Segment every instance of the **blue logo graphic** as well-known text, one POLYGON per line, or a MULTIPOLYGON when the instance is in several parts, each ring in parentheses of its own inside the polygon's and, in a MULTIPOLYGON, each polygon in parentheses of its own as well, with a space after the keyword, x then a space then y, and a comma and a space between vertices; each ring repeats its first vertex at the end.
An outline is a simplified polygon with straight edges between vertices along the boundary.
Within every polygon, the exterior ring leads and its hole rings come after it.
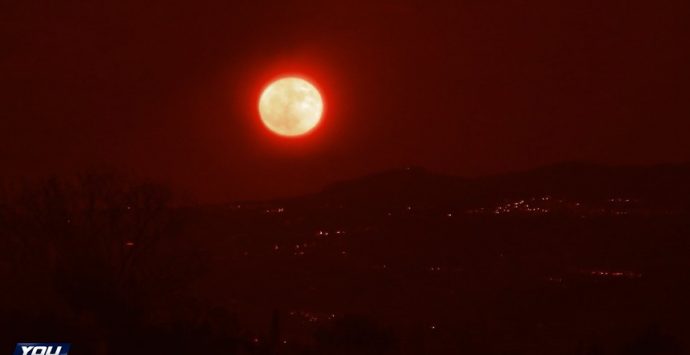
POLYGON ((71 343, 17 343, 14 353, 14 355, 68 355, 70 349, 71 343))

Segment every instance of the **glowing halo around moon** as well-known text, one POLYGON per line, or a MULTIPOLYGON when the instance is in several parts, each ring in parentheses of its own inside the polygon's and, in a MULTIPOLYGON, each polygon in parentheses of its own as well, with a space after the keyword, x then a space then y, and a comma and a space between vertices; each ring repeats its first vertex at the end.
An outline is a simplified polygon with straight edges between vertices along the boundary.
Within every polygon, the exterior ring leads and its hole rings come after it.
POLYGON ((281 136, 294 137, 303 135, 313 130, 321 120, 323 112, 323 99, 317 88, 306 80, 296 77, 284 77, 270 83, 261 94, 259 100, 259 114, 264 125, 271 131, 281 136))

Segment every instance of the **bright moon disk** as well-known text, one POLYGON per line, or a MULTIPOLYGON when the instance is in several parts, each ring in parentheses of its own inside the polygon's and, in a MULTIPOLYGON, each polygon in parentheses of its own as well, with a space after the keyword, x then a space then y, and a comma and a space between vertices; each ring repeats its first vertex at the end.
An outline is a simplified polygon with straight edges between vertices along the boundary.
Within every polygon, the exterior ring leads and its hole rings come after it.
POLYGON ((277 80, 268 85, 261 94, 259 101, 259 113, 265 126, 273 132, 283 136, 298 136, 307 133, 316 127, 320 120, 323 112, 323 103, 321 95, 314 85, 303 79, 295 77, 285 77, 277 80))

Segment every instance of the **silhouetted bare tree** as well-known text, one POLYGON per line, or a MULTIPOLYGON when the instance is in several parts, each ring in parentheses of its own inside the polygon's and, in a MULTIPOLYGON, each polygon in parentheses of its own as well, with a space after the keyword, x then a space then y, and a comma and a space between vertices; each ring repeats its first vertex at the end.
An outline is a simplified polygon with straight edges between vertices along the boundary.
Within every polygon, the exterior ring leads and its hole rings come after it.
POLYGON ((95 337, 110 338, 125 330, 136 334, 136 328, 161 318, 170 318, 176 296, 182 296, 184 287, 200 270, 201 262, 179 237, 180 221, 172 204, 170 192, 162 186, 148 183, 135 184, 111 175, 86 175, 71 181, 54 179, 25 184, 5 194, 0 205, 0 248, 2 252, 1 277, 15 286, 4 296, 13 303, 3 302, 5 307, 14 307, 14 311, 50 312, 64 319, 71 319, 89 331, 101 333, 95 337))

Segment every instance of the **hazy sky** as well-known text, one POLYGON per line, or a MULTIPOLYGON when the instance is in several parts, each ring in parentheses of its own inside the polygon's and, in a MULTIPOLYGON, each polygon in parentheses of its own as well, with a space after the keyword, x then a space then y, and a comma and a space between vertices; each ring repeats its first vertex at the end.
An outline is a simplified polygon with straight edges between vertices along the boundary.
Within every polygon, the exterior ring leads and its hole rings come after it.
POLYGON ((268 197, 313 191, 334 181, 405 165, 419 165, 435 171, 465 175, 479 175, 523 169, 564 160, 641 164, 690 160, 690 3, 686 1, 555 1, 551 0, 495 1, 289 1, 36 1, 10 0, 0 4, 0 162, 5 176, 67 175, 92 170, 109 170, 163 181, 206 201, 268 197), (260 88, 271 78, 282 73, 298 73, 312 77, 324 91, 327 113, 319 129, 307 138, 292 140, 272 136, 259 123, 256 106, 260 88))

